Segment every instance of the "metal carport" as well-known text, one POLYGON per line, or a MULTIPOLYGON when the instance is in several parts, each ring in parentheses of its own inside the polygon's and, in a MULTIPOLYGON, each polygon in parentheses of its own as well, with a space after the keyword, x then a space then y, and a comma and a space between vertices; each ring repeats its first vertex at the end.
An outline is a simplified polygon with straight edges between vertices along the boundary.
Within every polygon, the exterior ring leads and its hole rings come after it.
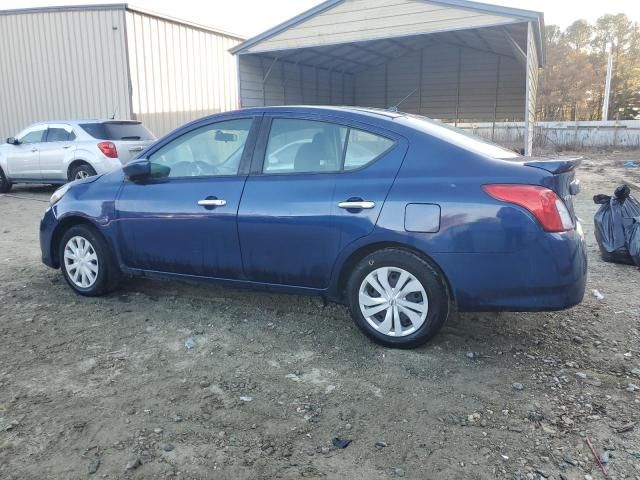
POLYGON ((240 102, 241 107, 298 104, 335 104, 385 108, 397 107, 403 111, 421 114, 450 123, 525 121, 524 146, 525 153, 531 155, 538 71, 544 62, 543 13, 458 0, 329 0, 231 49, 238 59, 240 102))

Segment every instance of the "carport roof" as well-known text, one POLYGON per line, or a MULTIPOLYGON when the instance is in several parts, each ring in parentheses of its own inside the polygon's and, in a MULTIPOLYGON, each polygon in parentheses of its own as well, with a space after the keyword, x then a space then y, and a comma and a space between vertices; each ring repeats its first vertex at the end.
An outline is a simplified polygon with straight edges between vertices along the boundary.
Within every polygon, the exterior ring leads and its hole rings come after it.
MULTIPOLYGON (((415 2, 434 5, 458 9, 468 10, 498 17, 504 17, 504 22, 498 22, 494 25, 457 25, 448 29, 431 32, 426 31, 422 34, 441 33, 448 31, 463 31, 467 29, 474 29, 523 22, 531 22, 534 27, 540 66, 544 63, 545 50, 543 33, 544 29, 544 15, 540 12, 475 2, 467 0, 414 0, 415 2)), ((253 50, 274 37, 335 7, 346 0, 328 0, 320 4, 230 49, 231 54, 241 54, 254 53, 253 50)), ((270 50, 268 48, 256 53, 263 53, 270 50)))

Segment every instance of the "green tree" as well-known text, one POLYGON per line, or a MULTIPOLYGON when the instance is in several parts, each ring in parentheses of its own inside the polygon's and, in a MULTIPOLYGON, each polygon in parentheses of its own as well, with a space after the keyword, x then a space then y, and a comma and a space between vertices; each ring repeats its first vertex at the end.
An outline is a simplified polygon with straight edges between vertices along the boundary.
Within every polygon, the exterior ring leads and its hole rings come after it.
POLYGON ((583 51, 590 45, 593 34, 593 27, 585 20, 577 20, 568 27, 562 35, 562 40, 568 44, 574 51, 583 51))
POLYGON ((610 119, 618 118, 622 119, 637 118, 640 114, 640 26, 622 14, 602 16, 592 25, 583 20, 577 20, 564 31, 554 25, 547 26, 545 32, 547 43, 547 64, 541 73, 538 92, 539 118, 551 120, 588 119, 600 119, 603 101, 608 52, 608 45, 612 47, 614 67, 612 81, 609 115, 610 119))

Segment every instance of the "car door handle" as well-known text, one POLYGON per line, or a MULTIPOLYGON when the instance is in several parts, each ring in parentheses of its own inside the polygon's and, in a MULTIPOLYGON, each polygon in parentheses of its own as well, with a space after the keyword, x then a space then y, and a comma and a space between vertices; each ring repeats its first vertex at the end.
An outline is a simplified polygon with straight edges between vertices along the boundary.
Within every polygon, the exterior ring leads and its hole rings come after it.
POLYGON ((31 151, 32 152, 37 152, 38 150, 36 148, 32 148, 31 151))
POLYGON ((198 205, 208 207, 212 207, 225 206, 226 204, 226 200, 220 199, 203 199, 198 201, 198 205))
POLYGON ((345 209, 371 209, 375 207, 375 202, 369 201, 344 201, 338 203, 338 207, 345 209))
POLYGON ((61 147, 64 149, 68 149, 72 146, 70 145, 65 145, 61 147))

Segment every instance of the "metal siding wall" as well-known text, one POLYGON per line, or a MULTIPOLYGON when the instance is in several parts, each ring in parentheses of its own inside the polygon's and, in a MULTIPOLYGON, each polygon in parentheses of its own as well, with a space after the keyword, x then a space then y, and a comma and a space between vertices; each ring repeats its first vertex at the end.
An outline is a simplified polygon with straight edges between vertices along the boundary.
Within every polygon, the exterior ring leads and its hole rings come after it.
POLYGON ((352 42, 384 38, 392 36, 405 36, 442 31, 511 23, 514 19, 508 16, 487 14, 472 10, 444 6, 426 1, 402 0, 347 0, 338 5, 255 45, 247 51, 252 53, 352 42))
POLYGON ((338 105, 342 104, 353 105, 354 75, 340 72, 287 62, 275 61, 271 58, 254 55, 240 55, 238 59, 239 69, 240 95, 240 104, 242 108, 272 105, 338 105))
POLYGON ((157 135, 161 135, 191 120, 211 114, 237 108, 239 95, 237 61, 227 50, 240 43, 237 39, 135 11, 127 10, 126 15, 129 61, 131 74, 133 115, 157 135))
MULTIPOLYGON (((590 121, 568 122, 536 122, 534 134, 534 146, 545 148, 554 148, 560 146, 576 151, 593 148, 615 148, 636 149, 640 147, 640 121, 633 120, 631 121, 590 121)), ((489 139, 493 136, 495 141, 506 146, 522 148, 525 129, 525 122, 512 122, 510 123, 478 123, 458 124, 458 127, 466 130, 472 133, 489 139)))
POLYGON ((386 66, 382 65, 356 74, 355 104, 366 107, 389 108, 408 96, 398 108, 403 111, 421 114, 446 121, 493 121, 495 115, 497 121, 508 120, 520 120, 524 119, 523 110, 525 74, 519 62, 507 57, 502 57, 499 84, 497 84, 497 55, 490 53, 443 44, 414 51, 390 61, 386 66))
POLYGON ((0 93, 0 138, 11 136, 35 121, 93 118, 108 118, 115 112, 117 118, 128 119, 130 114, 126 62, 124 10, 120 9, 83 10, 27 13, 0 15, 0 43, 3 47, 2 87, 0 93))

